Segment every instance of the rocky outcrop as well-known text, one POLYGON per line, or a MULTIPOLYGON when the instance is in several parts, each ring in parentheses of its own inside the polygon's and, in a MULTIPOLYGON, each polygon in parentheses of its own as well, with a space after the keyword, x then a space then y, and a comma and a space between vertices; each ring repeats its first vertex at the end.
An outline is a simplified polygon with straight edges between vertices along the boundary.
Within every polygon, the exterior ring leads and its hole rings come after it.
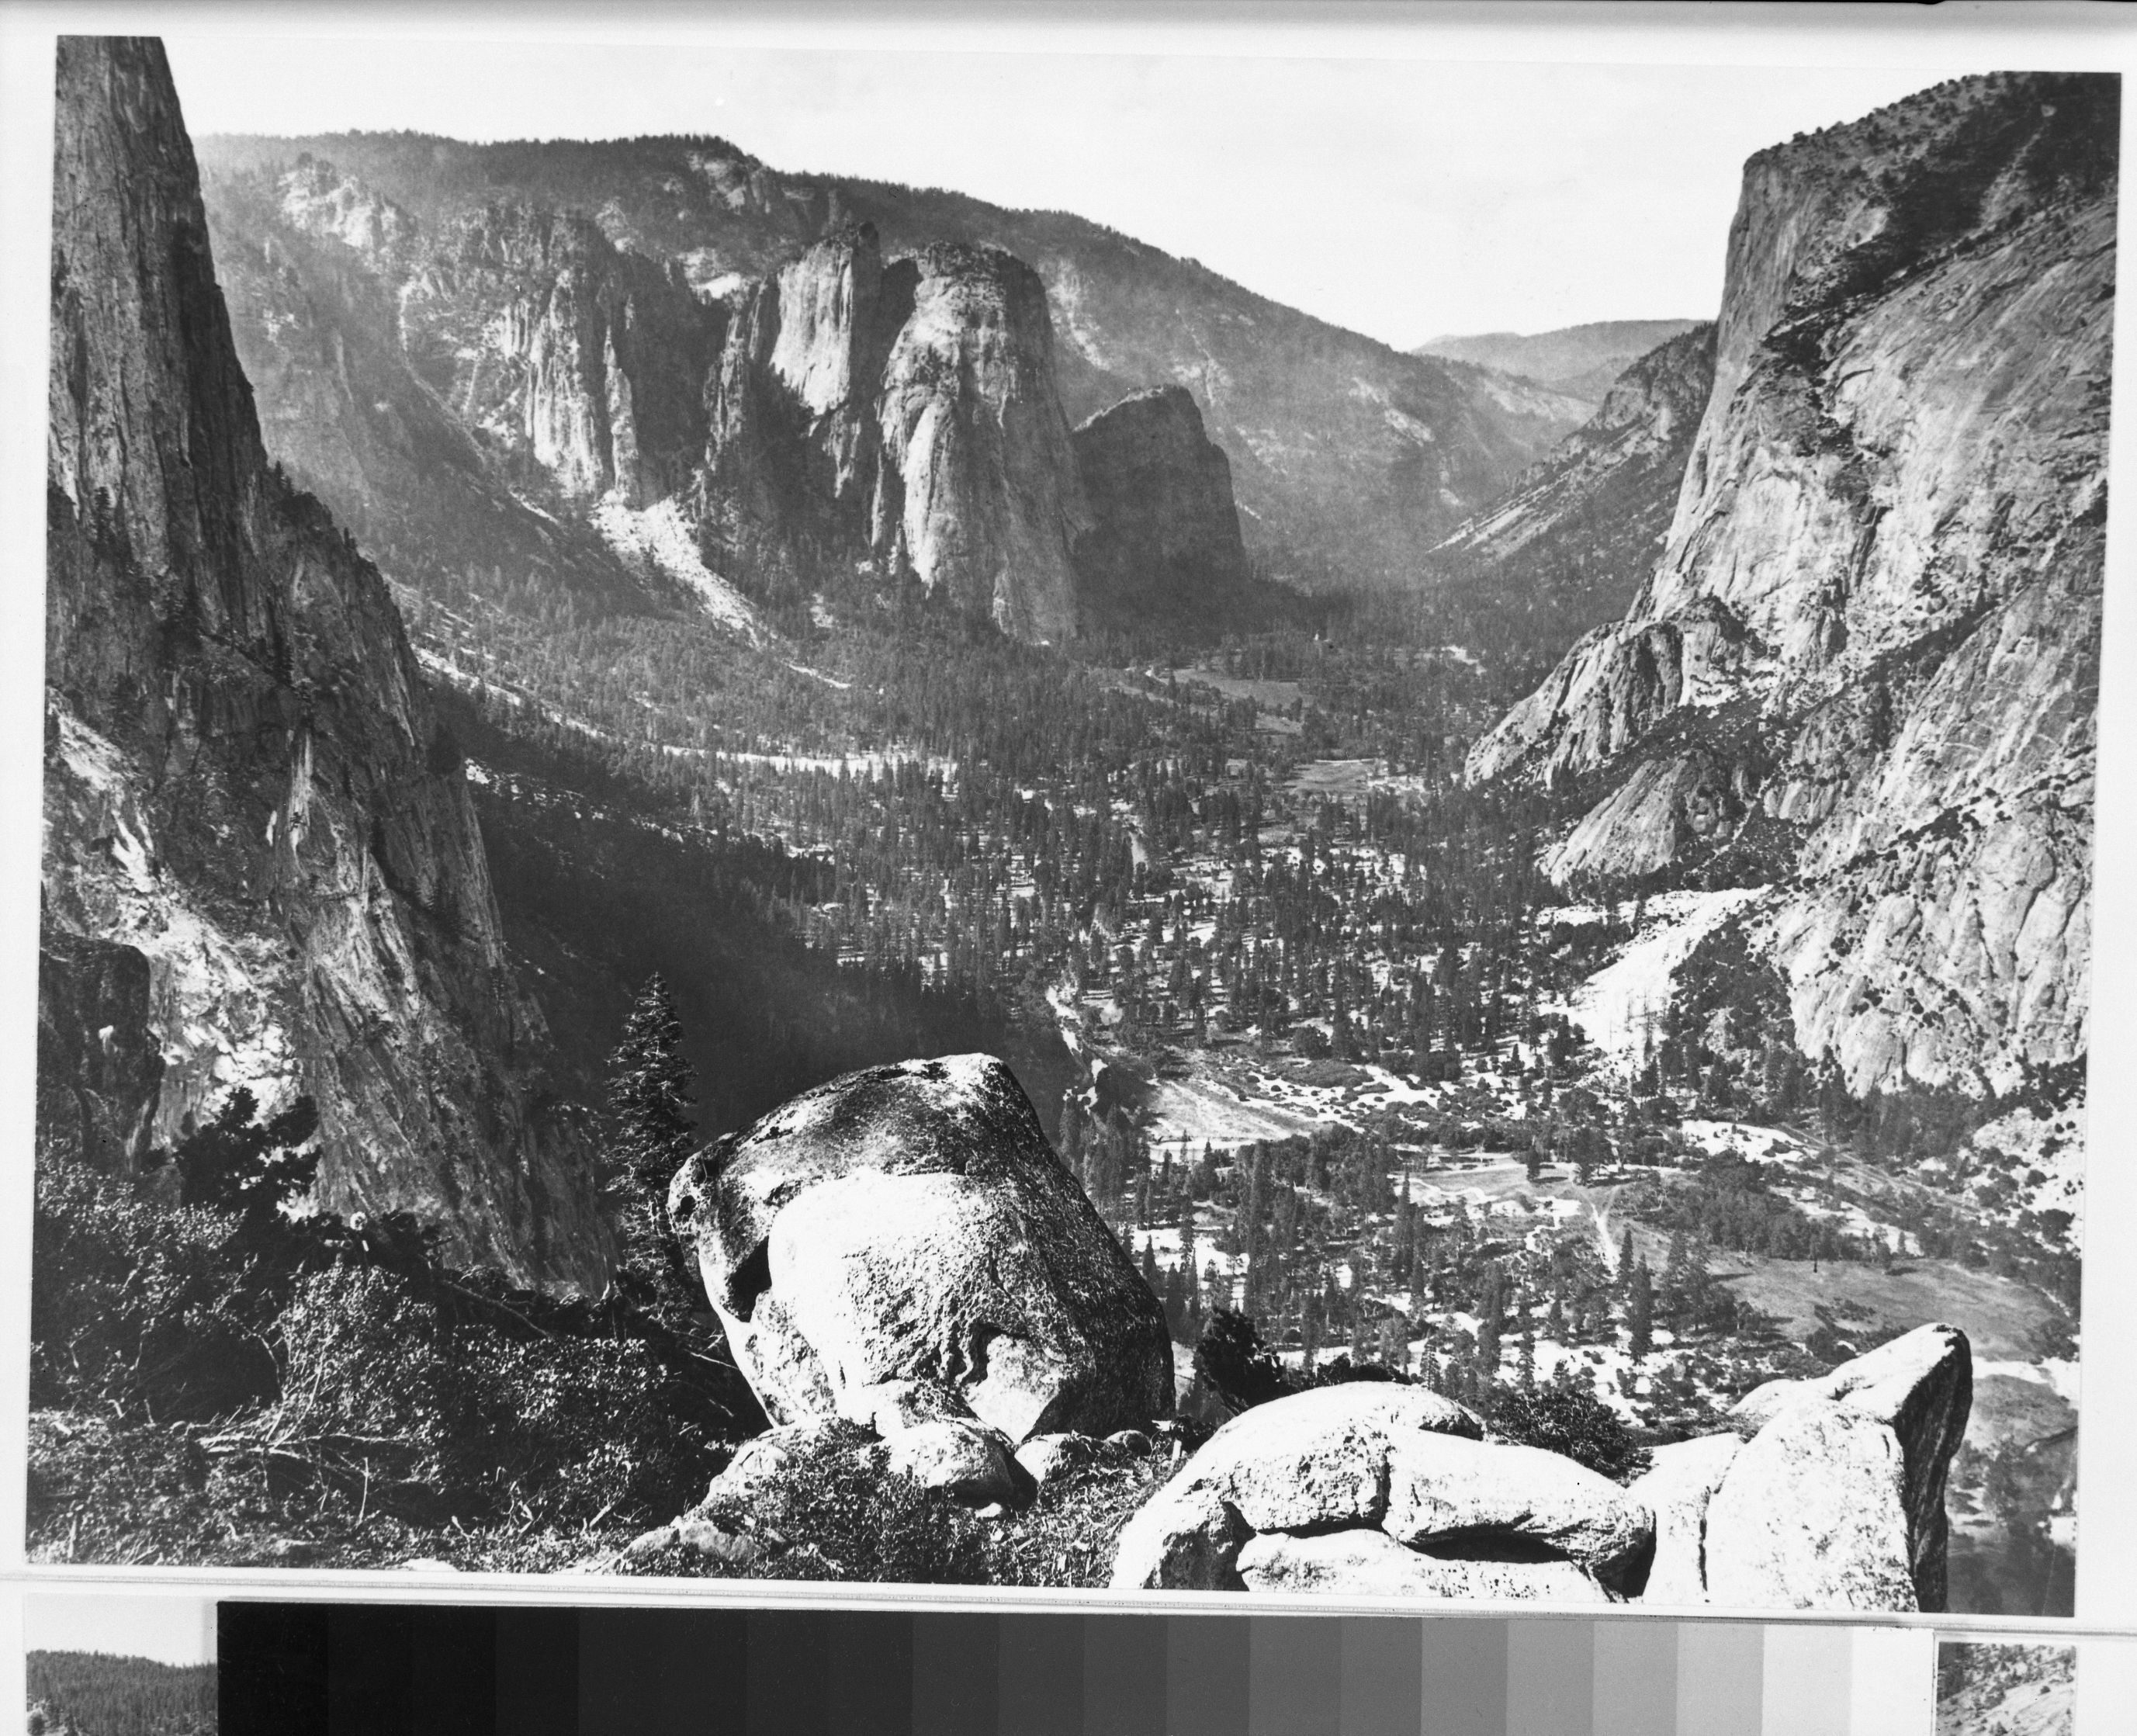
POLYGON ((711 438, 695 500, 708 558, 796 592, 861 571, 892 583, 908 578, 957 609, 1026 640, 1059 641, 1074 634, 1078 613, 1070 549, 1088 521, 1053 373, 1053 339, 1043 285, 1027 266, 996 249, 937 244, 886 266, 874 229, 863 225, 824 241, 754 290, 730 335, 713 396, 711 438))
POLYGON ((1828 1404, 1889 1430, 1900 1443, 1910 1573, 1920 1608, 1941 1609, 1945 1604, 1948 1526, 1945 1496, 1947 1468, 1964 1436, 1972 1403, 1972 1356, 1967 1336, 1954 1327, 1932 1323, 1881 1345, 1815 1381, 1767 1382, 1745 1397, 1731 1416, 1740 1434, 1754 1438, 1788 1411, 1828 1404))
POLYGON ((1944 85, 1861 121, 1754 157, 1731 236, 1713 383, 1661 559, 1623 621, 1577 645, 1550 680, 1472 749, 1470 776, 1599 782, 1604 795, 1547 866, 1558 879, 1686 869, 1760 837, 1747 870, 1785 876, 1759 937, 1787 979, 1799 1046, 1833 1055, 1855 1090, 1910 1080, 2002 1089, 2086 1050, 2091 802, 2104 514, 2118 100, 2114 80, 2086 76, 2001 75, 1944 85), (1735 812, 1698 809, 1718 788, 1735 792, 1735 812))
POLYGON ((1693 1605, 1706 1602, 1705 1543, 1706 1514, 1711 1497, 1742 1445, 1737 1435, 1723 1433, 1658 1446, 1653 1451, 1651 1468, 1628 1486, 1628 1499, 1644 1505, 1654 1519, 1655 1550, 1642 1598, 1657 1606, 1693 1605))
POLYGON ((1857 1611, 1911 1610, 1920 1607, 1908 1568, 1910 1548, 1901 1455, 1892 1431, 1863 1417, 1828 1405, 1791 1410, 1754 1436, 1735 1458, 1709 1502, 1706 1519, 1706 1581, 1708 1602, 1726 1607, 1857 1611))
POLYGON ((694 1158, 678 1173, 669 1196, 670 1222, 695 1251, 708 1295, 740 1367, 775 1422, 841 1418, 888 1438, 929 1421, 968 1421, 1016 1445, 1037 1434, 1064 1431, 1100 1436, 1169 1413, 1173 1402, 1171 1360, 1162 1309, 1052 1149, 1013 1075, 989 1056, 963 1056, 860 1071, 814 1090, 694 1158))
POLYGON ((616 247, 591 218, 494 203, 441 237, 397 290, 406 349, 462 416, 509 446, 524 448, 568 500, 584 501, 616 490, 630 506, 646 506, 684 488, 694 472, 707 438, 706 387, 725 336, 725 309, 699 300, 681 270, 616 247))
POLYGON ((1074 431, 1073 451, 1093 520, 1076 547, 1075 562, 1084 608, 1102 619, 1185 616, 1219 618, 1235 606, 1249 576, 1226 454, 1205 436, 1200 412, 1186 388, 1172 385, 1135 395, 1088 419, 1074 431))
POLYGON ((1393 1592, 1458 1596, 1558 1597, 1604 1602, 1643 1570, 1653 1534, 1649 1517, 1607 1480, 1558 1455, 1482 1439, 1482 1424, 1471 1412, 1424 1388, 1362 1382, 1312 1390, 1255 1407, 1226 1424, 1123 1529, 1111 1581, 1115 1589, 1326 1589, 1358 1596, 1393 1592))
POLYGON ((903 503, 889 549, 931 592, 939 588, 964 612, 986 616, 1016 638, 1058 642, 1075 632, 1078 607, 1069 549, 1086 520, 1065 419, 1054 383, 1051 325, 1043 283, 1029 266, 998 249, 937 243, 919 253, 913 311, 893 345, 886 367, 879 415, 887 461, 899 479, 903 503))
POLYGON ((174 1139, 241 1085, 270 1110, 301 1093, 317 1101, 324 1142, 318 1202, 340 1212, 411 1211, 439 1227, 448 1256, 539 1282, 599 1282, 606 1261, 582 1146, 549 1107, 538 1080, 544 1033, 509 962, 456 748, 440 727, 384 583, 314 500, 290 489, 268 462, 215 276, 192 155, 160 46, 132 39, 63 38, 59 49, 50 393, 43 1053, 73 1076, 45 1081, 43 1104, 71 1095, 80 1113, 46 1119, 44 1139, 125 1159, 174 1139))
POLYGON ((1942 1611, 1946 1606, 1946 1475, 1964 1431, 1971 1405, 1972 1355, 1964 1333, 1935 1323, 1902 1335, 1814 1380, 1769 1382, 1744 1397, 1731 1413, 1731 1431, 1656 1450, 1653 1467, 1626 1492, 1655 1513, 1658 1544, 1643 1601, 1672 1605, 1942 1611))
POLYGON ((1319 1387, 1255 1406, 1225 1425, 1131 1519, 1120 1535, 1112 1581, 1114 1589, 1317 1591, 1351 1597, 1397 1596, 1841 1610, 1936 1611, 1945 1607, 1945 1471, 1967 1424, 1971 1359, 1963 1334, 1930 1324, 1810 1381, 1771 1382, 1740 1402, 1729 1431, 1656 1449, 1651 1469, 1624 1489, 1561 1455, 1489 1438, 1476 1416, 1429 1390, 1389 1382, 1319 1387))
POLYGON ((292 228, 311 236, 335 240, 372 261, 409 260, 420 244, 421 229, 412 213, 353 177, 340 175, 331 163, 301 152, 291 168, 277 179, 280 213, 292 228))

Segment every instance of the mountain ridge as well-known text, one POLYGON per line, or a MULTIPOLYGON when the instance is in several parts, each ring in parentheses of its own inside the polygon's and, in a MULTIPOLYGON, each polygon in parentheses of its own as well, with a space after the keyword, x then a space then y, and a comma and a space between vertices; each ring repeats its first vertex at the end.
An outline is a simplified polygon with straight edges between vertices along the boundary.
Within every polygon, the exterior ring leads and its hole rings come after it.
POLYGON ((849 178, 782 174, 717 139, 673 139, 474 146, 424 135, 341 134, 203 139, 213 202, 218 178, 286 164, 309 151, 434 224, 497 197, 590 213, 617 244, 680 262, 694 287, 718 295, 791 261, 828 232, 866 219, 893 256, 943 240, 996 244, 1035 268, 1048 287, 1064 410, 1073 424, 1132 393, 1171 383, 1194 391, 1210 436, 1227 451, 1257 570, 1307 589, 1403 584, 1424 549, 1584 418, 1585 404, 1526 383, 1492 378, 1346 331, 1244 289, 1205 267, 1072 214, 1011 211, 952 193, 849 178))
POLYGON ((1499 331, 1473 334, 1444 334, 1414 348, 1409 353, 1466 362, 1547 385, 1601 404, 1611 385, 1638 359, 1705 321, 1680 319, 1591 321, 1533 334, 1499 331))

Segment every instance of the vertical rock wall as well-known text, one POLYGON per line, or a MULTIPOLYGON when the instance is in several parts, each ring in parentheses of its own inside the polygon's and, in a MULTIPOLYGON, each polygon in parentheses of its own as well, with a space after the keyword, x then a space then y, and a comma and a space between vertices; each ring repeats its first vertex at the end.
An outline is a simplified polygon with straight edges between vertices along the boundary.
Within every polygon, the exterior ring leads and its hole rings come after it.
POLYGON ((2005 74, 1944 85, 1861 121, 1754 157, 1732 232, 1712 391, 1655 573, 1622 624, 1595 632, 1471 753, 1471 776, 1603 777, 1607 793, 1547 859, 1559 880, 1664 870, 1716 859, 1759 822, 1783 881, 1762 934, 1789 981, 1799 1046, 1833 1054, 1857 1090, 1909 1080, 2010 1089, 2030 1067, 2063 1063, 2085 1052, 2091 783, 2105 511, 2119 85, 2107 76, 2005 74))
POLYGON ((241 1085, 270 1106, 309 1093, 322 1113, 321 1204, 340 1212, 411 1210, 440 1225, 450 1255, 545 1282, 598 1282, 606 1261, 585 1147, 541 1089, 542 1022, 514 980, 456 749, 438 724, 385 584, 314 500, 293 491, 268 463, 214 272, 192 155, 161 47, 151 40, 68 37, 59 46, 48 477, 47 729, 41 1055, 74 1077, 40 1081, 44 1139, 122 1163, 172 1140, 241 1085))

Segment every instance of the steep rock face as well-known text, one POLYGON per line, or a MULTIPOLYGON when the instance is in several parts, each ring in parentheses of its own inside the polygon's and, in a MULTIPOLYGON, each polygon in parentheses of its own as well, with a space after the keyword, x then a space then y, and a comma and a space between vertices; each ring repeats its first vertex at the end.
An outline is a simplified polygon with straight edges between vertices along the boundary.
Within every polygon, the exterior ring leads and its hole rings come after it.
POLYGON ((153 976, 147 956, 136 948, 48 926, 41 938, 37 1117, 40 1148, 106 1169, 138 1167, 150 1148, 164 1061, 151 1019, 153 976))
POLYGON ((862 225, 818 244, 753 291, 731 330, 712 397, 710 442, 695 500, 709 559, 764 573, 775 587, 799 591, 856 569, 920 587, 1023 639, 1058 641, 1076 631, 1078 600, 1069 549, 1089 521, 1054 376, 1052 331, 1043 286, 1030 269, 1000 250, 940 244, 886 266, 874 229, 862 225))
POLYGON ((436 573, 493 573, 543 580, 614 607, 644 608, 649 589, 642 562, 628 568, 593 529, 516 498, 512 485, 543 481, 517 422, 476 377, 503 378, 505 366, 479 367, 480 344, 497 344, 507 327, 494 282, 471 276, 473 305, 497 310, 465 358, 475 395, 511 438, 460 416, 404 348, 404 290, 418 278, 433 280, 432 240, 408 213, 323 160, 305 156, 292 168, 225 178, 206 192, 213 247, 239 358, 253 388, 266 449, 301 486, 318 495, 393 580, 425 589, 436 573))
POLYGON ((1722 852, 1756 819, 1788 881, 1764 918, 1763 939, 1789 981, 1799 1046, 1834 1054, 1855 1090, 1909 1080, 2010 1088, 2029 1066, 2065 1062, 2085 1051, 2091 771, 2103 540, 2118 93, 2112 79, 2028 74, 1962 80, 1751 160, 1731 238, 1714 383, 1661 560, 1623 622, 1578 644, 1547 683, 1472 749, 1471 776, 1602 777, 1604 797, 1547 866, 1558 879, 1675 867, 1722 852))
POLYGON ((1092 514, 1092 525, 1076 547, 1076 566, 1086 609, 1110 617, 1222 611, 1249 578, 1226 454, 1205 436, 1201 415, 1185 387, 1171 386, 1135 395, 1084 421, 1073 435, 1076 465, 1092 514))
POLYGON ((1946 1602, 1949 1526, 1945 1498, 1948 1467, 1965 1433, 1973 1401, 1973 1358, 1968 1337, 1954 1327, 1935 1322, 1911 1331, 1843 1364, 1821 1379, 1803 1382, 1767 1382, 1740 1400, 1731 1417, 1740 1433, 1750 1439, 1789 1408, 1830 1403, 1891 1430, 1901 1447, 1911 1573, 1921 1608, 1941 1609, 1946 1602))
POLYGON ((725 309, 699 300, 681 271, 616 248, 592 219, 493 202, 441 237, 398 290, 403 343, 416 365, 461 415, 511 448, 523 448, 568 500, 582 500, 617 490, 631 505, 645 506, 684 487, 703 451, 707 431, 704 388, 724 337, 725 309))
POLYGON ((280 213, 292 227, 315 237, 332 238, 373 260, 408 260, 413 256, 420 239, 420 228, 414 217, 400 205, 352 178, 339 175, 332 163, 303 152, 279 183, 280 213))
POLYGON ((1088 521, 1054 378, 1052 332, 1044 288, 1034 271, 999 249, 943 243, 921 251, 913 310, 887 362, 879 422, 887 458, 903 483, 898 551, 931 590, 939 585, 964 610, 986 614, 1019 638, 1057 641, 1073 634, 1078 615, 1069 546, 1088 521))
POLYGON ((321 1205, 340 1212, 411 1210, 440 1226, 450 1255, 542 1281, 597 1281, 605 1261, 582 1148, 549 1111, 537 1079, 543 1028, 510 973, 456 749, 439 727, 384 583, 312 499, 291 490, 269 466, 215 277, 192 152, 160 46, 148 40, 63 38, 59 50, 48 477, 47 732, 41 1051, 74 1076, 41 1081, 41 1109, 71 1095, 77 1114, 45 1119, 41 1138, 124 1162, 173 1139, 241 1084, 270 1107, 309 1093, 322 1114, 321 1205))

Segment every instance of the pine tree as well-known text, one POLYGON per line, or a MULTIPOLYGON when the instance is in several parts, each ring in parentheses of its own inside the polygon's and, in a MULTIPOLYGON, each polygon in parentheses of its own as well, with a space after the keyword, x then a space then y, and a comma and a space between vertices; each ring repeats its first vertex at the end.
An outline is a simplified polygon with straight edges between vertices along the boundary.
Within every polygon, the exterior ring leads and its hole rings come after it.
POLYGON ((1476 1341, 1476 1361, 1480 1373, 1487 1378, 1496 1373, 1499 1363, 1504 1309, 1504 1276, 1496 1261, 1486 1265, 1477 1308, 1479 1321, 1476 1341))
POLYGON ((618 1206, 625 1273, 664 1300, 677 1300, 689 1292, 689 1278, 667 1220, 666 1199, 672 1178, 698 1141, 693 1114, 693 1069, 681 1053, 682 1031, 672 995, 660 974, 648 978, 626 1020, 622 1041, 610 1057, 608 1104, 612 1129, 607 1192, 618 1206))
POLYGON ((1626 1321, 1628 1335, 1628 1352, 1636 1359, 1646 1357, 1653 1350, 1653 1288, 1648 1267, 1643 1258, 1633 1265, 1628 1289, 1626 1321))

